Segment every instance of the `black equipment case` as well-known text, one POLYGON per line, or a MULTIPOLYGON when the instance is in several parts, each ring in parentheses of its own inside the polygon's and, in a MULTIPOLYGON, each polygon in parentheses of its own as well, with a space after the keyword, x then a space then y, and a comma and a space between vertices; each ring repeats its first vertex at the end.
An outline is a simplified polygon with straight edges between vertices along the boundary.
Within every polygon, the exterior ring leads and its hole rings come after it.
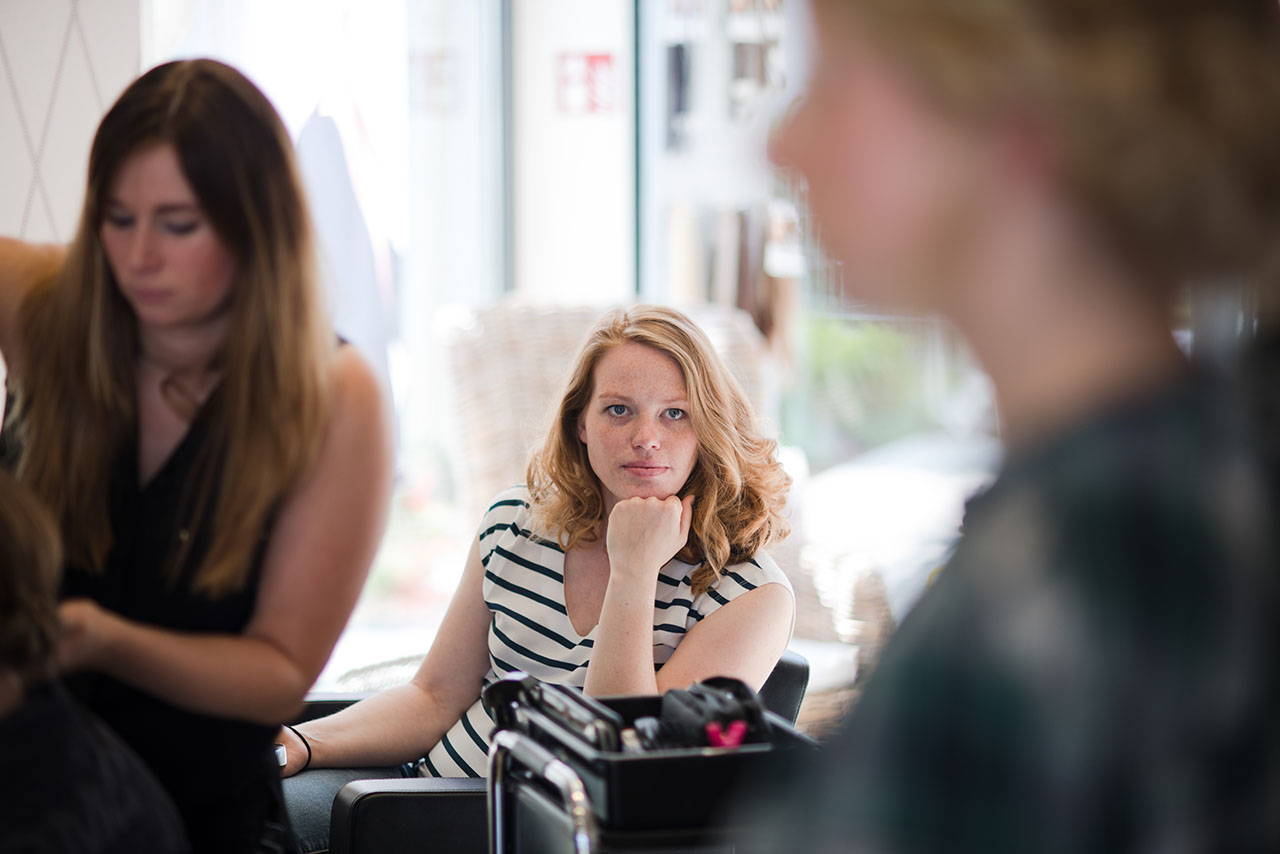
POLYGON ((641 718, 659 715, 663 700, 658 696, 624 697, 593 700, 575 689, 512 676, 485 689, 485 701, 496 721, 489 758, 490 851, 494 854, 548 854, 552 852, 743 852, 750 820, 734 798, 749 787, 754 797, 767 799, 771 785, 776 791, 788 777, 784 767, 816 749, 816 743, 776 715, 761 711, 766 723, 760 741, 735 746, 623 750, 624 732, 641 718))

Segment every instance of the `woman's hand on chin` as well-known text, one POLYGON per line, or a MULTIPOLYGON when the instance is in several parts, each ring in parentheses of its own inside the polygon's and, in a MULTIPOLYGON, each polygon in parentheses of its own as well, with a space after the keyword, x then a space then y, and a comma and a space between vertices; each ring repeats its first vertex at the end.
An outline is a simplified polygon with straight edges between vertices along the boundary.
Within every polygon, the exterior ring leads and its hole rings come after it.
POLYGON ((618 501, 609 517, 606 538, 606 547, 609 558, 611 578, 622 577, 639 581, 656 582, 658 571, 682 549, 687 541, 691 524, 694 496, 690 495, 682 499, 673 495, 664 499, 636 497, 618 501))

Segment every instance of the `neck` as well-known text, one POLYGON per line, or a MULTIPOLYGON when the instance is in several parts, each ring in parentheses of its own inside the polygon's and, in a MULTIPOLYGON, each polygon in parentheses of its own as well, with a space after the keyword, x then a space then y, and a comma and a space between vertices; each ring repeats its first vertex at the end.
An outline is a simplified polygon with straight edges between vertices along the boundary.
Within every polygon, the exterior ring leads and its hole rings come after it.
POLYGON ((960 287, 967 298, 965 309, 947 312, 968 340, 994 383, 1005 442, 1014 448, 1085 418, 1122 400, 1170 382, 1185 369, 1185 362, 1172 337, 1168 317, 1143 281, 1123 273, 1076 242, 1062 240, 1065 230, 1045 217, 1024 216, 1020 221, 1004 222, 987 244, 983 262, 960 287))
POLYGON ((229 327, 229 317, 224 313, 202 324, 161 329, 140 328, 141 362, 166 376, 188 376, 199 375, 209 371, 226 340, 229 327))

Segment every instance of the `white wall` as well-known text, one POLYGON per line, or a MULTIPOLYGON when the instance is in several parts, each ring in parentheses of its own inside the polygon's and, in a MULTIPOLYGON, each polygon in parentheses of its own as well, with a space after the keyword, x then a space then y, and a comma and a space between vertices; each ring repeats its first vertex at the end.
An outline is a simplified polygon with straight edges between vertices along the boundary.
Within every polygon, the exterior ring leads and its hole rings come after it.
POLYGON ((524 298, 539 301, 607 303, 628 300, 634 293, 634 241, 633 106, 634 78, 632 3, 625 0, 514 0, 512 7, 514 195, 514 267, 516 291, 524 298), (562 112, 557 102, 557 61, 563 53, 612 54, 615 94, 611 111, 590 113, 562 112))
POLYGON ((99 120, 124 87, 139 71, 139 0, 0 0, 0 234, 38 241, 68 241, 73 234, 82 204, 89 149, 99 120))

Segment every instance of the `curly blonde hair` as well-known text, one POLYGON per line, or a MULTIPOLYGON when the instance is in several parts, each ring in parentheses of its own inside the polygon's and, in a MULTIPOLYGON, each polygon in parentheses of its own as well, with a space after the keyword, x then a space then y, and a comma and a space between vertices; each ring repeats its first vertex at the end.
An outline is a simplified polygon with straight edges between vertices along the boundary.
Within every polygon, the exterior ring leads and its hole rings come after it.
POLYGON ((696 495, 688 543, 675 557, 697 567, 691 579, 695 596, 715 586, 726 566, 746 561, 770 544, 787 536, 791 530, 783 512, 791 480, 776 459, 776 442, 760 434, 752 409, 739 385, 716 354, 706 335, 685 315, 671 308, 642 305, 608 312, 597 324, 581 349, 543 446, 534 452, 526 472, 535 527, 554 538, 566 551, 597 539, 604 512, 603 492, 578 435, 579 420, 592 395, 594 369, 606 352, 625 343, 640 343, 670 356, 681 368, 690 407, 689 417, 699 443, 696 463, 679 496, 696 495))

